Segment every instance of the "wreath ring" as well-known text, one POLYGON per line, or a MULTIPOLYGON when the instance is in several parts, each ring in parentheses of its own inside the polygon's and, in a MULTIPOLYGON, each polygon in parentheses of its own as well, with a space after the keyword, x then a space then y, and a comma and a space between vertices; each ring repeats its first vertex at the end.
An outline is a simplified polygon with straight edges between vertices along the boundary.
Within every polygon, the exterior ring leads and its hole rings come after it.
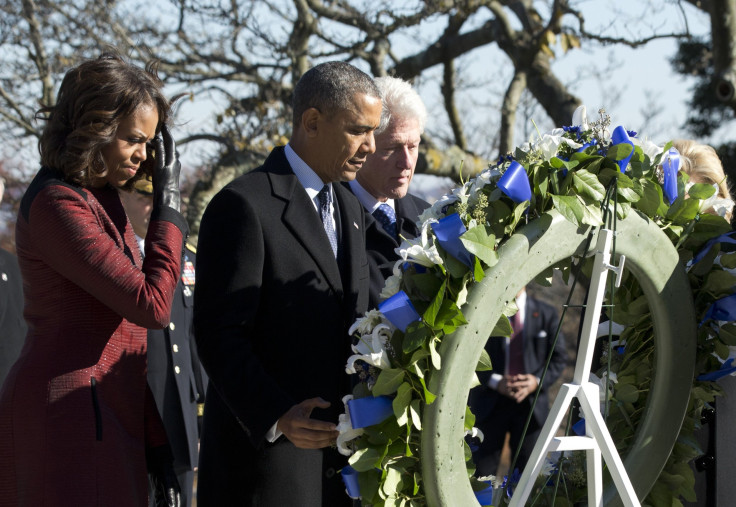
MULTIPOLYGON (((464 312, 469 323, 444 338, 440 350, 443 361, 442 369, 435 371, 430 381, 430 390, 438 394, 435 402, 426 406, 422 423, 422 467, 427 503, 433 506, 475 505, 477 501, 468 481, 463 441, 467 396, 456 396, 460 392, 469 393, 474 371, 467 366, 478 362, 488 334, 500 317, 505 306, 522 287, 548 268, 573 256, 591 255, 584 251, 590 227, 577 227, 553 209, 520 229, 500 247, 498 264, 486 270, 485 278, 471 287, 464 312)), ((644 414, 629 452, 623 459, 628 475, 640 500, 646 496, 657 479, 676 441, 687 408, 695 367, 696 345, 696 319, 690 284, 671 241, 656 224, 633 212, 617 223, 616 255, 626 255, 626 266, 640 283, 651 311, 654 333, 654 372, 644 414)), ((608 506, 620 502, 611 484, 604 493, 604 501, 608 506)))

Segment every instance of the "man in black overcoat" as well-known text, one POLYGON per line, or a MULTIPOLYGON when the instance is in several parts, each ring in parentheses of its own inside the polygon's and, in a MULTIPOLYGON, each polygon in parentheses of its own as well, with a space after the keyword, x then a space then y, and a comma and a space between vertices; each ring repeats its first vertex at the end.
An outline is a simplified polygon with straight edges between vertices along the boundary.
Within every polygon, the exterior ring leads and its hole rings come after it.
POLYGON ((370 289, 369 308, 375 308, 382 299, 381 295, 385 280, 390 276, 399 257, 395 250, 401 244, 402 238, 412 239, 418 236, 419 232, 416 222, 421 212, 429 206, 427 202, 407 192, 417 164, 419 146, 426 121, 427 113, 421 98, 408 82, 394 77, 381 77, 374 80, 382 94, 384 108, 388 114, 388 122, 376 135, 376 152, 369 156, 355 180, 349 182, 349 187, 358 198, 366 211, 366 245, 370 269, 370 289))
POLYGON ((555 336, 559 321, 557 312, 554 307, 528 295, 524 289, 515 297, 519 311, 512 323, 516 320, 514 335, 510 338, 491 336, 484 347, 490 356, 493 370, 477 373, 481 384, 470 391, 469 404, 476 418, 475 426, 483 432, 484 438, 478 449, 472 453, 478 476, 496 475, 507 431, 509 433, 512 458, 520 442, 522 444, 515 468, 523 470, 549 413, 548 389, 559 377, 568 363, 564 340, 561 333, 555 345, 555 336), (525 438, 521 437, 537 388, 540 392, 525 438), (543 386, 539 384, 550 350, 552 355, 543 386))
POLYGON ((198 482, 198 507, 243 506, 291 506, 310 507, 352 505, 338 472, 348 461, 333 448, 339 414, 343 412, 342 397, 351 391, 345 365, 350 353, 349 325, 367 309, 369 269, 365 252, 365 224, 360 202, 338 182, 352 180, 375 147, 373 132, 380 125, 382 113, 381 95, 370 77, 347 63, 329 62, 306 71, 293 91, 293 134, 287 146, 274 148, 262 166, 234 180, 214 197, 204 213, 199 234, 194 323, 199 354, 210 380, 205 403, 198 482))

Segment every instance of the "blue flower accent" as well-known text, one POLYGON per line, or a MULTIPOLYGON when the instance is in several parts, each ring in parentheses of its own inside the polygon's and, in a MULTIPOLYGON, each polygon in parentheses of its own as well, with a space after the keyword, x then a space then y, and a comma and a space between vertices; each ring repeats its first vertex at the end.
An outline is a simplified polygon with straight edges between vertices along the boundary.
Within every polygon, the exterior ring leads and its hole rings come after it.
POLYGON ((635 131, 633 131, 627 130, 627 135, 628 133, 629 137, 635 137, 637 136, 637 132, 635 131))
POLYGON ((521 477, 521 474, 518 468, 515 468, 513 473, 510 478, 506 475, 502 484, 501 488, 505 490, 508 497, 510 498, 513 494, 514 488, 518 483, 521 477), (508 488, 506 487, 508 483, 508 488))

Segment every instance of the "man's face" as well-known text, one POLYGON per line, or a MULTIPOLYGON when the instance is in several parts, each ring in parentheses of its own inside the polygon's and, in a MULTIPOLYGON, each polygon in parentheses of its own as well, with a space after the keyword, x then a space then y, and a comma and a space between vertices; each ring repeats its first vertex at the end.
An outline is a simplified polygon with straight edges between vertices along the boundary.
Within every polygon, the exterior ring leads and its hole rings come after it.
POLYGON ((379 126, 382 112, 382 104, 380 99, 363 94, 357 94, 354 99, 352 110, 342 110, 329 117, 320 113, 315 136, 313 140, 317 145, 318 150, 317 160, 313 168, 324 182, 348 181, 353 180, 363 165, 367 156, 375 151, 375 143, 373 131, 379 126))
POLYGON ((405 197, 417 163, 420 138, 419 122, 415 119, 392 118, 387 128, 375 137, 376 152, 368 157, 357 177, 358 183, 379 201, 385 201, 389 198, 398 199, 405 197))

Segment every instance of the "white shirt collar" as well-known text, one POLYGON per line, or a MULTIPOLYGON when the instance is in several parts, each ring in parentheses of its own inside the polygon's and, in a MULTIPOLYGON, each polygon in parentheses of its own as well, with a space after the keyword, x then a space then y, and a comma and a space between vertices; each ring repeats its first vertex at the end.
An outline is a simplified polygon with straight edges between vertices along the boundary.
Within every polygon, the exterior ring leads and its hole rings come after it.
MULTIPOLYGON (((371 214, 383 203, 378 200, 371 194, 355 179, 348 183, 349 184, 354 194, 358 199, 366 210, 371 214)), ((394 200, 389 198, 385 203, 395 210, 395 204, 394 200)))
POLYGON ((522 324, 525 322, 526 307, 527 299, 527 294, 524 290, 520 295, 516 297, 516 303, 519 310, 519 319, 522 324))
MULTIPOLYGON (((313 203, 316 210, 319 210, 317 195, 321 191, 325 184, 319 176, 298 155, 288 143, 284 149, 284 153, 292 169, 298 180, 309 196, 313 203)), ((330 192, 332 196, 332 202, 334 202, 334 195, 332 185, 330 185, 330 192)))

